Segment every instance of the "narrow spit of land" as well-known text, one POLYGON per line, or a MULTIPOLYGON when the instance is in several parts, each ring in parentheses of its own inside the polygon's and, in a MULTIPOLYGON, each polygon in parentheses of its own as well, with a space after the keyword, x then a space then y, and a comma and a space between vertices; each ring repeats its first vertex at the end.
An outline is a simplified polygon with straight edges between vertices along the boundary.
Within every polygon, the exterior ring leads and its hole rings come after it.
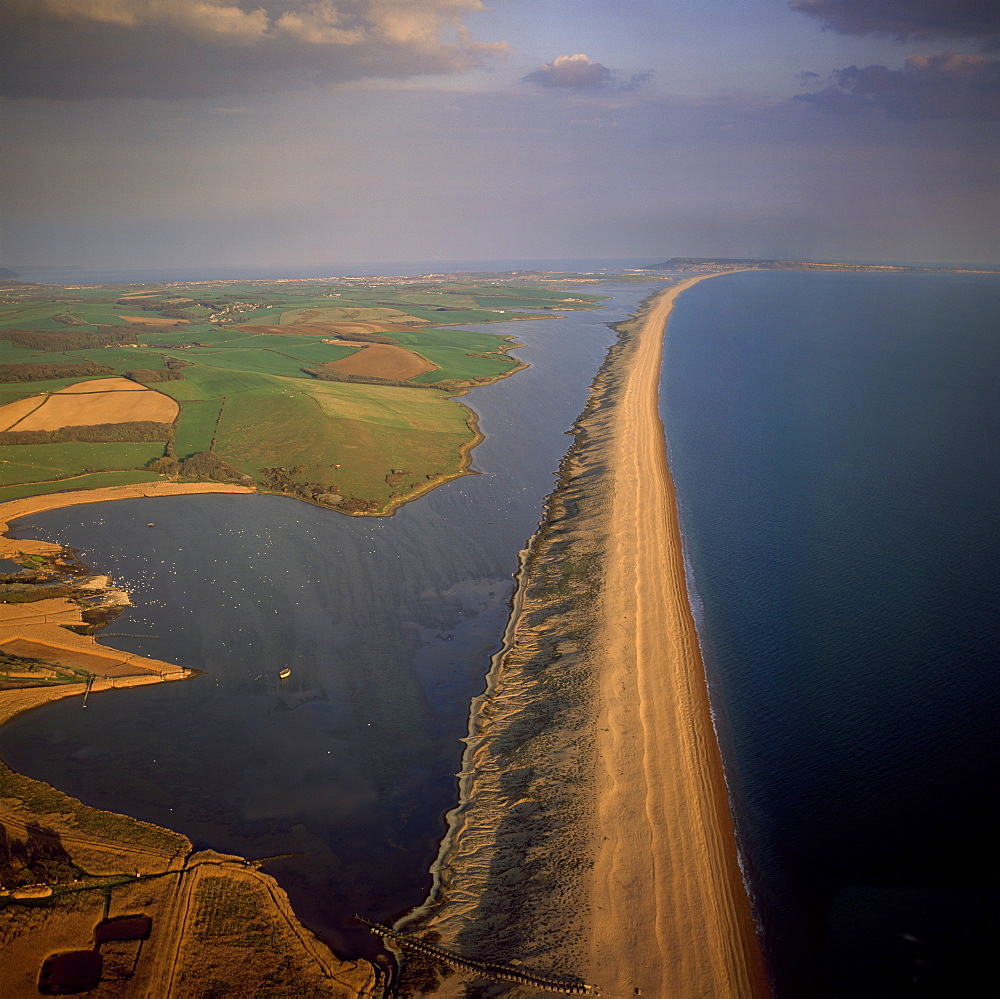
MULTIPOLYGON (((461 796, 434 868, 435 886, 426 904, 396 925, 399 929, 477 960, 504 964, 597 988, 606 996, 669 996, 673 999, 759 999, 769 992, 741 873, 698 641, 687 595, 680 533, 657 401, 664 329, 674 300, 704 274, 673 286, 648 299, 636 317, 618 326, 619 338, 597 376, 541 528, 527 552, 504 649, 494 660, 485 694, 474 703, 461 779, 461 796)), ((437 995, 463 996, 471 978, 407 955, 400 994, 416 994, 442 973, 437 995)))
POLYGON ((716 743, 698 639, 688 600, 675 495, 667 463, 658 400, 663 333, 675 298, 698 278, 678 284, 653 299, 635 324, 635 349, 619 399, 611 444, 612 493, 600 636, 597 647, 600 660, 596 757, 596 851, 592 877, 593 923, 590 942, 590 976, 611 995, 627 995, 637 988, 650 995, 740 997, 765 994, 759 952, 739 865, 719 751, 716 743))

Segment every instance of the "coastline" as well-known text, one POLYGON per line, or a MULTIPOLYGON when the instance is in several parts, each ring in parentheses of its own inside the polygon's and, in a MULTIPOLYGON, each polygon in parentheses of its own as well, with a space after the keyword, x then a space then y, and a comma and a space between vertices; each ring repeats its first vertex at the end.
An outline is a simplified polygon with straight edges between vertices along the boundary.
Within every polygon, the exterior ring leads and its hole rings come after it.
MULTIPOLYGON (((493 658, 485 693, 473 703, 457 807, 448 814, 448 830, 432 870, 435 885, 425 904, 397 923, 397 928, 482 960, 519 963, 520 967, 594 985, 609 995, 761 997, 769 993, 742 876, 699 647, 686 589, 681 541, 657 400, 664 331, 675 297, 708 274, 696 276, 656 293, 624 324, 594 383, 539 531, 528 544, 503 649, 493 658)), ((441 996, 464 995, 457 975, 437 987, 441 996)))
MULTIPOLYGON (((381 972, 365 960, 342 961, 297 919, 282 888, 252 860, 195 849, 187 837, 166 828, 88 806, 47 784, 15 773, 0 759, 0 978, 12 999, 37 995, 39 968, 54 953, 95 949, 96 927, 108 918, 141 913, 154 929, 141 947, 110 955, 121 996, 188 996, 208 975, 229 994, 250 994, 271 981, 275 966, 281 965, 284 985, 298 994, 322 994, 341 999, 373 999, 383 993, 381 972), (250 938, 231 917, 232 910, 253 912, 257 936, 250 938)), ((83 624, 81 608, 67 596, 22 603, 0 603, 0 647, 5 654, 41 658, 90 675, 68 684, 0 689, 0 723, 60 699, 104 690, 188 678, 194 670, 99 645, 93 636, 70 630, 83 624)), ((5 537, 11 521, 40 511, 113 500, 212 492, 253 493, 251 488, 209 483, 156 483, 29 497, 0 503, 0 557, 42 556, 58 566, 65 549, 54 543, 5 537)), ((83 585, 77 591, 111 594, 116 603, 128 602, 121 590, 83 585)))
POLYGON ((203 493, 253 493, 257 491, 249 487, 220 483, 196 482, 154 482, 131 485, 109 487, 87 490, 55 492, 8 500, 0 502, 0 557, 9 557, 20 552, 30 554, 53 553, 62 546, 36 540, 13 540, 6 536, 12 521, 29 515, 65 507, 117 500, 203 493))
POLYGON ((600 651, 604 666, 600 675, 596 786, 599 839, 591 881, 595 908, 590 953, 591 975, 614 995, 639 987, 645 993, 678 996, 751 996, 767 994, 763 967, 741 871, 698 638, 688 598, 677 507, 658 407, 659 375, 666 324, 677 296, 704 276, 677 283, 652 299, 628 330, 637 334, 630 375, 623 389, 612 444, 613 488, 611 542, 607 555, 600 651))
MULTIPOLYGON (((0 690, 0 725, 21 713, 62 698, 110 689, 188 678, 193 672, 174 664, 102 646, 93 635, 77 633, 74 629, 84 625, 80 607, 68 597, 56 597, 25 603, 0 603, 0 648, 13 654, 43 659, 47 655, 85 669, 92 676, 88 683, 0 690)), ((15 540, 6 536, 12 521, 32 514, 65 507, 115 500, 212 492, 253 492, 245 487, 205 483, 155 483, 75 492, 54 493, 0 502, 0 557, 14 559, 22 555, 57 558, 65 549, 59 544, 32 539, 15 540)), ((112 593, 116 604, 128 603, 127 594, 100 586, 92 591, 112 593)))

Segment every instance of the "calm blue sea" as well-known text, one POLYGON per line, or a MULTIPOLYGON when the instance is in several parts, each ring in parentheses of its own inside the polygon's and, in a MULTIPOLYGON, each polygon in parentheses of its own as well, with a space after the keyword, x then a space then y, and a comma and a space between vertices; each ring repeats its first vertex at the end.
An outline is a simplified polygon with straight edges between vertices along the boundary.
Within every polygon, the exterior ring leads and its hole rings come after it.
POLYGON ((995 948, 1000 844, 990 810, 996 806, 1000 550, 997 387, 1000 383, 1000 277, 968 275, 893 275, 756 272, 706 280, 680 296, 668 328, 662 404, 702 639, 746 868, 780 999, 998 995, 995 948))

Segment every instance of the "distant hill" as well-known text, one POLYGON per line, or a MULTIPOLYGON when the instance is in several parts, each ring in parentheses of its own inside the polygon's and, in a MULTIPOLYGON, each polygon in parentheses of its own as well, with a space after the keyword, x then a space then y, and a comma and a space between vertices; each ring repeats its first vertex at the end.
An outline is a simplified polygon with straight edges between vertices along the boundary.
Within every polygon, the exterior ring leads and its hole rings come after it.
POLYGON ((646 270, 677 270, 689 272, 703 272, 738 269, 772 269, 862 272, 932 272, 955 273, 994 273, 996 268, 984 267, 951 267, 909 266, 890 264, 868 264, 744 258, 674 257, 662 263, 647 266, 646 270))
POLYGON ((754 269, 802 269, 868 271, 868 270, 893 271, 910 270, 914 268, 888 264, 864 264, 819 262, 773 259, 731 258, 675 257, 663 263, 654 265, 647 269, 655 270, 678 269, 688 270, 749 268, 754 269))

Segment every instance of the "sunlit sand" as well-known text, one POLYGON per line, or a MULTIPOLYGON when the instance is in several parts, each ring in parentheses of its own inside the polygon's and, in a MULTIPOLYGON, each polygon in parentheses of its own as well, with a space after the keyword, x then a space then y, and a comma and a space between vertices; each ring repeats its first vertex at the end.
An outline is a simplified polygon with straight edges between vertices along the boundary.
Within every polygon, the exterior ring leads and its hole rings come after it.
POLYGON ((757 943, 739 867, 696 631, 688 602, 679 527, 657 405, 663 331, 676 297, 700 277, 673 286, 653 299, 635 325, 638 340, 617 405, 612 448, 612 495, 601 632, 597 735, 597 850, 592 875, 592 922, 589 980, 599 983, 606 994, 684 997, 746 997, 766 994, 757 943))

